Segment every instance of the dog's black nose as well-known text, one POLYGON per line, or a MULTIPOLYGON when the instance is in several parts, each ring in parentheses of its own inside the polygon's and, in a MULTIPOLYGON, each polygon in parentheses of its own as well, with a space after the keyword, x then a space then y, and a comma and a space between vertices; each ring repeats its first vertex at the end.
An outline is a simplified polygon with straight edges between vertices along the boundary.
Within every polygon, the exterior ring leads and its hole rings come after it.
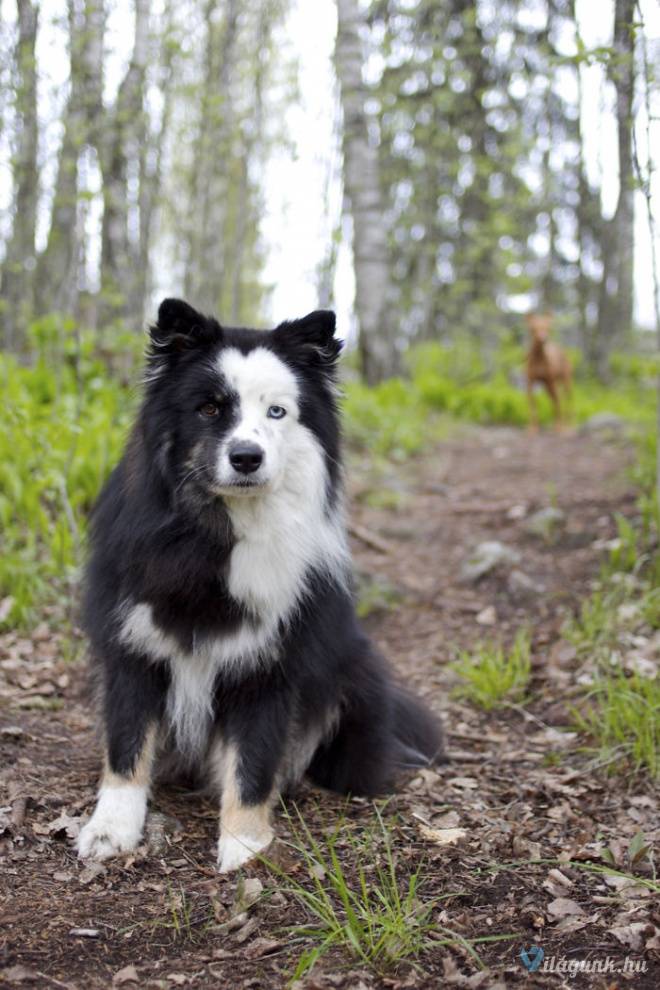
POLYGON ((243 441, 238 441, 229 449, 229 459, 230 463, 235 470, 246 475, 254 472, 261 466, 264 457, 264 453, 261 447, 254 443, 243 441))

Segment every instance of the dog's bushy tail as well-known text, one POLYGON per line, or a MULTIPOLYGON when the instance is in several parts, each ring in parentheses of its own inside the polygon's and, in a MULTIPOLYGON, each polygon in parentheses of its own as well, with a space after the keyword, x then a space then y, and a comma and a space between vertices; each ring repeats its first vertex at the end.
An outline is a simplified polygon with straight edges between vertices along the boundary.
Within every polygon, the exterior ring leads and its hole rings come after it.
POLYGON ((392 788, 399 773, 445 762, 442 730, 439 721, 422 702, 389 680, 374 682, 375 691, 353 695, 332 735, 319 746, 308 769, 309 778, 318 785, 342 793, 372 796, 384 793, 392 788))
POLYGON ((392 698, 395 767, 403 769, 412 769, 426 767, 446 762, 443 732, 440 721, 425 705, 422 701, 397 684, 391 686, 392 698))

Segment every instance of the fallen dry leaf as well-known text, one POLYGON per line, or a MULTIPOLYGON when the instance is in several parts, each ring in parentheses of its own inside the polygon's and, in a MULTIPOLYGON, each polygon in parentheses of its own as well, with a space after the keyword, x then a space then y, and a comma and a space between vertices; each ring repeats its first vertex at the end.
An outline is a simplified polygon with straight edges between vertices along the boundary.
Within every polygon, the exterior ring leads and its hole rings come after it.
POLYGON ((423 837, 436 845, 441 846, 455 845, 467 838, 468 834, 467 830, 462 828, 433 828, 418 822, 418 830, 423 837))
POLYGON ((0 735, 3 739, 16 740, 26 737, 27 733, 19 726, 7 726, 0 729, 0 735))
POLYGON ((608 931, 624 946, 635 951, 641 950, 645 943, 645 935, 653 935, 653 926, 645 922, 634 922, 630 924, 611 928, 608 931))
POLYGON ((547 878, 542 883, 543 888, 557 898, 563 897, 567 889, 573 886, 573 881, 558 869, 554 868, 549 871, 547 878))
POLYGON ((241 944, 246 942, 252 935, 259 926, 259 920, 254 917, 248 920, 245 924, 240 927, 235 937, 236 942, 241 944))
POLYGON ((444 981, 448 984, 469 990, 477 990, 490 978, 490 974, 485 970, 466 976, 459 969, 453 957, 449 955, 445 955, 442 960, 444 981))
POLYGON ((563 897, 559 897, 551 901, 547 906, 547 912, 552 918, 560 919, 569 916, 584 914, 583 908, 574 900, 563 897))
POLYGON ((132 982, 136 983, 139 982, 139 978, 137 970, 134 965, 128 965, 116 972, 113 977, 113 985, 121 985, 132 982))
POLYGON ((230 950, 222 948, 215 948, 212 953, 213 959, 220 960, 230 958, 235 954, 230 950))
POLYGON ((35 834, 43 836, 64 837, 71 839, 77 838, 81 827, 81 821, 80 817, 73 817, 63 812, 58 818, 44 826, 37 823, 33 823, 32 828, 35 834))
POLYGON ((456 777, 449 779, 448 783, 453 786, 463 789, 471 790, 479 788, 479 782, 475 778, 469 777, 456 777))
POLYGON ((653 950, 657 951, 660 950, 660 928, 653 926, 648 926, 653 928, 653 933, 650 937, 646 937, 645 948, 647 952, 653 950))
POLYGON ((514 856, 518 859, 526 858, 530 860, 539 860, 541 857, 541 848, 540 843, 532 841, 518 835, 514 835, 512 842, 512 849, 514 856))
POLYGON ((87 885, 94 881, 107 872, 107 868, 103 863, 97 862, 93 862, 84 866, 79 876, 79 882, 83 885, 87 885))
POLYGON ((561 932, 565 934, 577 931, 600 920, 600 914, 597 912, 590 916, 580 915, 568 916, 563 918, 558 921, 554 928, 554 932, 561 932))
POLYGON ((267 938, 261 937, 252 941, 242 952, 243 957, 249 959, 256 959, 265 957, 282 948, 283 942, 267 938))
POLYGON ((28 980, 33 981, 38 979, 39 975, 37 972, 21 965, 15 965, 1 970, 0 971, 0 978, 4 979, 10 987, 16 983, 24 982, 28 980))
POLYGON ((476 615, 476 621, 479 625, 488 626, 494 626, 497 622, 497 613, 495 607, 491 605, 484 608, 476 615))
POLYGON ((458 812, 452 810, 444 814, 434 818, 434 826, 437 828, 453 828, 458 826, 460 819, 458 812))

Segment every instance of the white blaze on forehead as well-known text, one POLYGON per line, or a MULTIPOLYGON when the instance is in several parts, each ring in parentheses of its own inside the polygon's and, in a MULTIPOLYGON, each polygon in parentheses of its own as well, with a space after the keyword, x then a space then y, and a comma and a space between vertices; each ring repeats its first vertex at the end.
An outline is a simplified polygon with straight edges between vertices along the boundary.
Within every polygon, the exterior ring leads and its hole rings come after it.
MULTIPOLYGON (((266 348, 259 347, 244 355, 235 348, 227 348, 220 353, 218 361, 219 369, 231 389, 237 393, 240 399, 242 416, 250 409, 266 407, 271 404, 279 404, 294 403, 297 411, 298 387, 294 372, 282 361, 266 348)), ((293 411, 288 407, 287 412, 293 411)))

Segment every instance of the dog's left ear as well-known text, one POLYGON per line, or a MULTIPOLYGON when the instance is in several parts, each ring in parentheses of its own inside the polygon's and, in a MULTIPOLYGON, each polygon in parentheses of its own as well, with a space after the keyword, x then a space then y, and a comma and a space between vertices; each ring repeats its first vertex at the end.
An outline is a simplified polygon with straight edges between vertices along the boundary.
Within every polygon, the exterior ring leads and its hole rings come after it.
POLYGON ((334 366, 344 343, 335 337, 336 317, 334 312, 327 310, 317 310, 298 320, 284 322, 278 326, 274 332, 275 339, 284 351, 288 351, 301 362, 330 369, 334 366))
POLYGON ((222 333, 221 327, 214 319, 206 317, 183 300, 168 297, 159 306, 157 322, 150 328, 151 348, 151 355, 155 357, 164 353, 174 353, 191 349, 220 338, 222 333))

